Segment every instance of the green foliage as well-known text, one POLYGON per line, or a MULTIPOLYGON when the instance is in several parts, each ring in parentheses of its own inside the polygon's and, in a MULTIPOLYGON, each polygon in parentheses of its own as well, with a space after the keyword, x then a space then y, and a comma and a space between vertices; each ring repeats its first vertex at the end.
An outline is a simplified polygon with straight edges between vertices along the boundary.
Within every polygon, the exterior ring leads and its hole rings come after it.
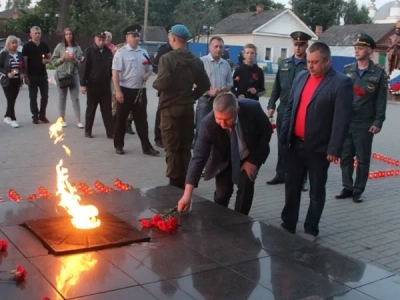
POLYGON ((260 4, 264 5, 264 10, 276 9, 280 9, 285 7, 281 3, 277 3, 271 0, 219 0, 216 4, 220 12, 221 18, 225 18, 234 13, 243 12, 255 11, 257 5, 260 4))
POLYGON ((321 25, 324 30, 328 29, 331 25, 339 25, 342 9, 344 2, 343 0, 315 0, 311 1, 307 0, 292 0, 291 2, 292 8, 294 13, 302 19, 310 28, 314 31, 317 25, 321 25))
POLYGON ((372 21, 368 15, 369 14, 368 9, 365 5, 358 7, 356 0, 350 0, 344 4, 343 14, 344 24, 365 24, 372 23, 372 21))
POLYGON ((16 8, 20 9, 27 8, 30 6, 32 1, 30 0, 7 0, 5 8, 7 9, 16 8))

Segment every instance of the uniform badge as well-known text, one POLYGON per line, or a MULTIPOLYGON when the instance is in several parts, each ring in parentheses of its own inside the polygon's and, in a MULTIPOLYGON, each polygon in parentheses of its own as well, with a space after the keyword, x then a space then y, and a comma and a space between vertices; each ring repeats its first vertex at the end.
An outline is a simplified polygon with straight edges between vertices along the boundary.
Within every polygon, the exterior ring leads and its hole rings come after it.
POLYGON ((288 63, 285 63, 284 67, 287 68, 288 67, 288 63))
POLYGON ((353 74, 351 73, 347 73, 346 76, 350 78, 353 78, 353 74))
POLYGON ((372 93, 373 92, 374 92, 376 88, 375 84, 369 83, 367 86, 367 91, 372 93))

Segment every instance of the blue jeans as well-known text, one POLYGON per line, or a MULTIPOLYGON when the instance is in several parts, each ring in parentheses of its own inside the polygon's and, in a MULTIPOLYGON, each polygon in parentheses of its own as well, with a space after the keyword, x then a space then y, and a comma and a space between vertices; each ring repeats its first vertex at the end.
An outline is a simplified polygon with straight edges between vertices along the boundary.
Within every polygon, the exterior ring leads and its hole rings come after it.
POLYGON ((204 117, 211 112, 213 108, 213 104, 212 100, 208 97, 203 96, 198 99, 196 109, 195 122, 196 128, 195 133, 194 146, 195 144, 197 139, 200 131, 201 123, 204 117))

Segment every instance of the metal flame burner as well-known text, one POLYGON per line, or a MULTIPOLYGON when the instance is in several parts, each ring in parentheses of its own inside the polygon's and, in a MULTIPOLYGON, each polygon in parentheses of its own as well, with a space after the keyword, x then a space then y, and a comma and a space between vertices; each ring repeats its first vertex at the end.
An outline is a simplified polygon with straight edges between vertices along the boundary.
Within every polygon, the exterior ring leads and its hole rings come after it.
POLYGON ((101 221, 101 226, 94 229, 77 229, 72 225, 70 216, 26 221, 23 225, 31 231, 43 244, 47 248, 51 254, 58 255, 77 253, 102 249, 122 246, 134 243, 145 242, 149 241, 150 237, 110 213, 104 212, 98 216, 101 221))

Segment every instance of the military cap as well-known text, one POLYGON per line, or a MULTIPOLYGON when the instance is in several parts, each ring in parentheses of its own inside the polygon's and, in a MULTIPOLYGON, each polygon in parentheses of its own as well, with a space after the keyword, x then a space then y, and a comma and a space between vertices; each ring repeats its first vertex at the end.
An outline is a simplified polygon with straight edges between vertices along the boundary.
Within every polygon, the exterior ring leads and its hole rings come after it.
POLYGON ((356 41, 352 44, 355 46, 368 46, 372 48, 373 50, 376 46, 376 45, 375 41, 368 35, 363 33, 359 33, 358 35, 357 33, 356 41))
POLYGON ((301 31, 294 31, 296 32, 292 32, 290 35, 293 40, 293 42, 303 43, 307 43, 311 38, 311 36, 306 33, 305 33, 301 31))
POLYGON ((176 24, 178 25, 174 25, 171 29, 171 32, 172 34, 185 40, 188 40, 190 37, 191 36, 189 31, 187 27, 181 24, 176 24))
POLYGON ((94 36, 96 37, 105 39, 106 38, 106 34, 105 31, 99 31, 95 32, 94 36))
POLYGON ((180 25, 182 23, 176 22, 174 23, 172 23, 165 27, 166 32, 168 33, 171 29, 172 27, 176 25, 180 25))
POLYGON ((136 24, 132 25, 131 25, 126 28, 125 29, 123 32, 124 35, 131 34, 135 34, 140 35, 140 30, 141 32, 142 28, 140 25, 136 24))

